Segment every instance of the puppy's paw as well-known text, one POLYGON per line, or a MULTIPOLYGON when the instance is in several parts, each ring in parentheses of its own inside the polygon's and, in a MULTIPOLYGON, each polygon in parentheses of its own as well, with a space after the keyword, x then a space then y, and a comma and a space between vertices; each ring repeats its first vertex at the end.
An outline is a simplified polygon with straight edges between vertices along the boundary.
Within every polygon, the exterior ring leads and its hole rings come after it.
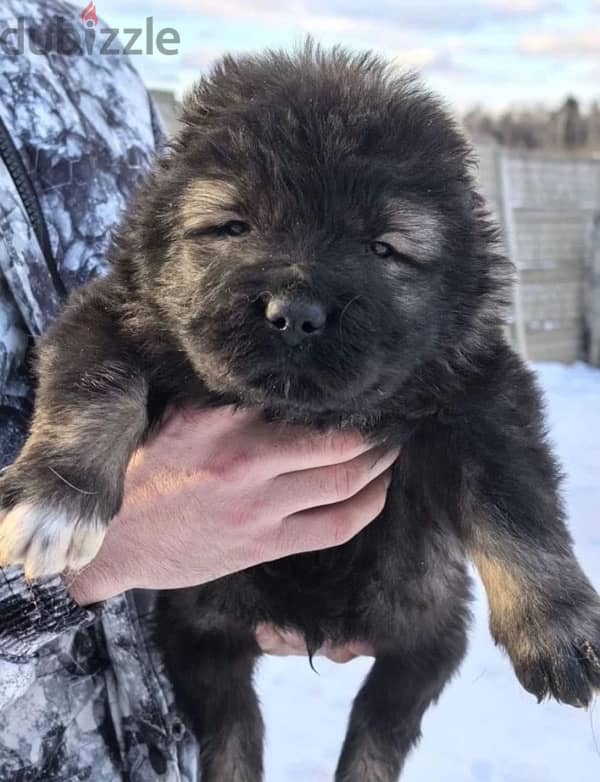
POLYGON ((80 570, 94 558, 100 549, 106 530, 106 524, 98 518, 83 518, 71 512, 52 507, 23 502, 12 508, 0 523, 0 566, 23 565, 27 579, 32 579, 57 574, 67 570, 76 572, 80 570))
POLYGON ((600 604, 589 607, 589 611, 581 610, 570 615, 564 615, 554 620, 552 629, 548 628, 537 632, 532 630, 519 645, 517 653, 509 651, 516 674, 524 688, 536 696, 539 702, 548 697, 575 707, 587 707, 595 695, 600 692, 600 604))

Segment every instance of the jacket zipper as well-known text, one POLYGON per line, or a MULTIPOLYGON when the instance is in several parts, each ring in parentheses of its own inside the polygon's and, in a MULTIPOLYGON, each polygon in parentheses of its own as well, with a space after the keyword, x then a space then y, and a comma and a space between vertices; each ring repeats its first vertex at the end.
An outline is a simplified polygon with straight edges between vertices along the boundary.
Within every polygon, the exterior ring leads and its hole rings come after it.
POLYGON ((53 256, 47 226, 39 200, 22 158, 16 147, 8 129, 0 117, 0 155, 13 180, 31 224, 34 230, 51 278, 57 293, 61 300, 67 297, 67 292, 58 272, 57 266, 53 256))

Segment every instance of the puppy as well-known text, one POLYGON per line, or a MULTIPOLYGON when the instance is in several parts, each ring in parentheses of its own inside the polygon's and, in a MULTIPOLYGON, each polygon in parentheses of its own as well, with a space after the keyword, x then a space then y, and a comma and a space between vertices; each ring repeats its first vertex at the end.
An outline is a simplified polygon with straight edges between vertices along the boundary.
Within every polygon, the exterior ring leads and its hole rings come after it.
POLYGON ((476 563, 488 593, 492 635, 507 650, 521 684, 541 700, 548 696, 575 706, 587 705, 600 684, 600 600, 575 560, 558 492, 559 470, 546 441, 539 393, 532 376, 503 338, 503 308, 509 298, 511 267, 497 248, 497 234, 473 181, 469 146, 440 104, 411 78, 396 76, 375 56, 325 53, 309 44, 302 52, 222 61, 195 89, 185 105, 183 130, 143 187, 115 245, 110 275, 76 294, 39 350, 37 404, 30 437, 15 465, 2 476, 2 503, 8 514, 0 529, 3 561, 24 564, 30 576, 82 567, 96 553, 110 519, 120 510, 127 460, 168 404, 259 406, 270 419, 328 429, 352 428, 387 446, 401 446, 384 512, 362 534, 335 549, 287 558, 196 588, 161 595, 159 636, 180 704, 200 742, 203 779, 207 782, 259 782, 262 778, 262 723, 251 676, 259 653, 253 634, 259 620, 302 632, 310 654, 324 642, 368 641, 377 658, 355 701, 336 774, 337 782, 393 782, 418 738, 422 716, 456 670, 465 652, 469 597, 468 556, 476 563))

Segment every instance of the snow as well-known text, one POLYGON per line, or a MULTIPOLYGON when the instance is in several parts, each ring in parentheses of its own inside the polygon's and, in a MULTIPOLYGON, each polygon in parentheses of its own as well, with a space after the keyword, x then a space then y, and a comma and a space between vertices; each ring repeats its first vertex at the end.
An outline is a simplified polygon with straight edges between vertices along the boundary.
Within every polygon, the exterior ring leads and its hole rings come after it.
MULTIPOLYGON (((469 652, 461 671, 423 721, 423 739, 408 761, 401 782, 572 782, 597 782, 600 778, 600 698, 588 712, 549 702, 540 705, 519 686, 507 658, 494 646, 487 628, 487 608, 482 591, 478 584, 469 652)), ((304 658, 267 658, 262 664, 257 680, 267 727, 266 782, 331 782, 352 700, 371 664, 365 657, 342 666, 319 658, 315 663, 320 675, 313 674, 304 658)), ((535 366, 546 395, 551 435, 567 474, 564 490, 578 555, 595 586, 600 587, 600 371, 583 365, 566 366, 546 364, 535 366)))

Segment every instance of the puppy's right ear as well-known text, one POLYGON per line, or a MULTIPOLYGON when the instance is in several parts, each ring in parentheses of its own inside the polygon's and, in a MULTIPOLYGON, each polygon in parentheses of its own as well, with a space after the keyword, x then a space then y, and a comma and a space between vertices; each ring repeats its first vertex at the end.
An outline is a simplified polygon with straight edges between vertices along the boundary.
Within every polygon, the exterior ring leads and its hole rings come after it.
POLYGON ((235 97, 235 84, 239 82, 239 65, 233 57, 226 55, 211 66, 209 74, 201 77, 184 96, 183 100, 181 121, 188 126, 195 126, 203 124, 231 101, 231 97, 235 97))

